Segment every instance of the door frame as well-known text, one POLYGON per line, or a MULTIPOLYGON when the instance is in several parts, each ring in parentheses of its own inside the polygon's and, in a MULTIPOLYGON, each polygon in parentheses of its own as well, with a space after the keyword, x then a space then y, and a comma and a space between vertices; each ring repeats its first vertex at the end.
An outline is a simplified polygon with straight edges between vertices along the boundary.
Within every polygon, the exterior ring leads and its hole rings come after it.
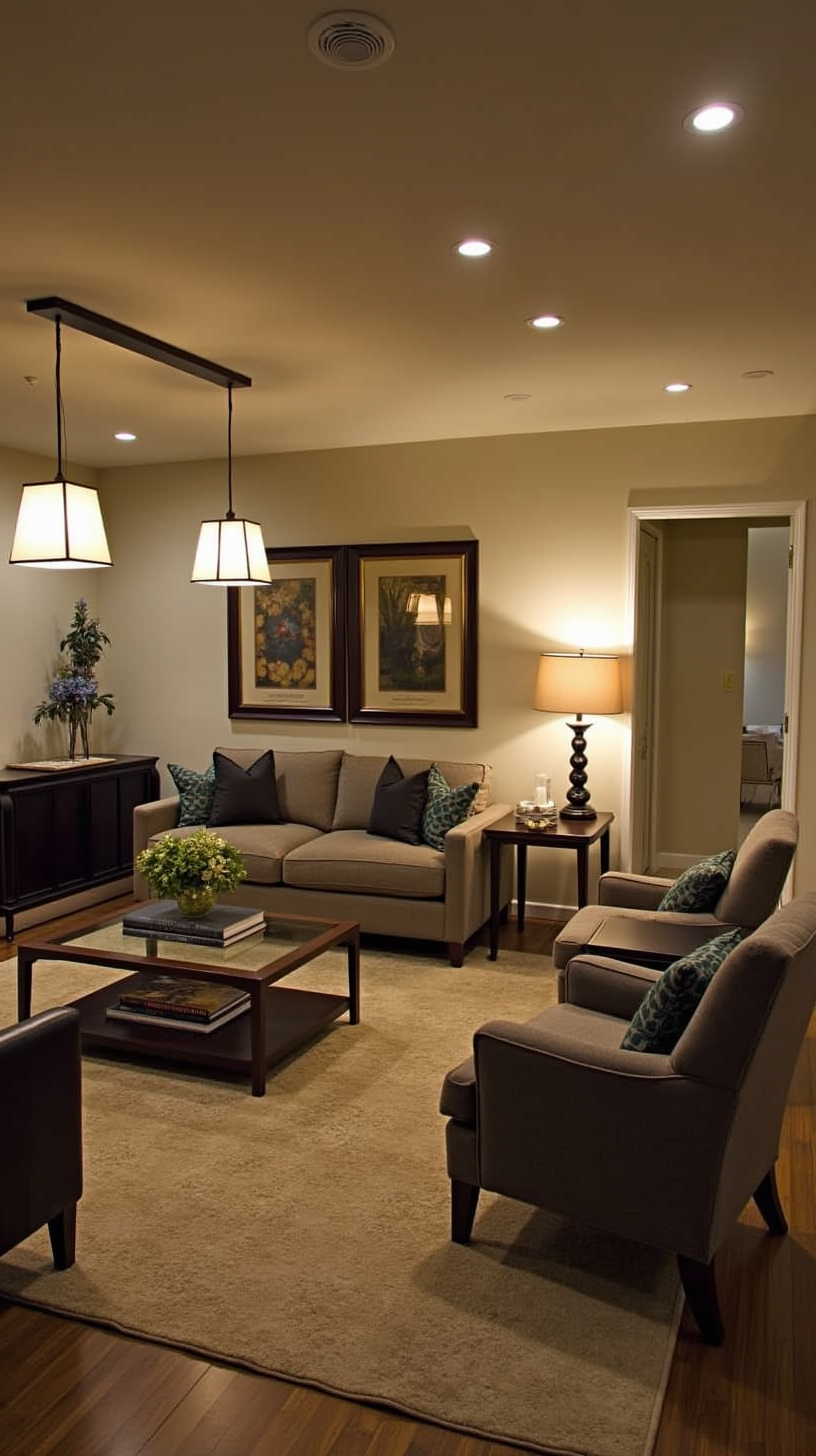
MULTIPOLYGON (((640 522, 645 520, 720 519, 755 517, 790 517, 791 558, 786 627, 785 678, 785 709, 787 721, 780 805, 795 812, 801 681, 801 653, 803 628, 806 500, 706 505, 640 505, 627 507, 628 534, 627 639, 631 645, 634 683, 636 644, 636 578, 640 522)), ((628 737, 624 732, 622 775, 620 852, 622 869, 631 869, 633 844, 632 793, 636 739, 633 702, 628 737)))

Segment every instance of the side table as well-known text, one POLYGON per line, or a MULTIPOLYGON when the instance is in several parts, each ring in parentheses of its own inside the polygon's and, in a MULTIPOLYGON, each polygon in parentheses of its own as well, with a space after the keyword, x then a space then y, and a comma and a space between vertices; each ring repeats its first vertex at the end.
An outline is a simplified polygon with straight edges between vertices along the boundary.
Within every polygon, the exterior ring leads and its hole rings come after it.
POLYGON ((577 898, 579 910, 588 902, 588 857, 590 845, 600 842, 600 873, 606 872, 610 865, 609 828, 615 817, 611 812, 599 811, 593 820, 571 820, 559 819, 555 825, 546 829, 529 829, 517 823, 514 814, 509 814, 482 831, 490 849, 490 944, 489 959, 496 960, 498 951, 499 927, 500 851, 503 844, 515 845, 517 858, 517 926, 523 931, 525 921, 527 853, 528 847, 565 848, 575 850, 577 858, 577 898))

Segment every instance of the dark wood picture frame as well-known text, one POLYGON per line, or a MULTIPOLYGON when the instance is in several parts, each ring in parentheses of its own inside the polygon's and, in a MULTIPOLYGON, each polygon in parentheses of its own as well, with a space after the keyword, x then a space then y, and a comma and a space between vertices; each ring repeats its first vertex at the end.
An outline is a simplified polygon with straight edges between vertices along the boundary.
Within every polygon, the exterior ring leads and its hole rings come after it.
POLYGON ((351 546, 347 548, 348 584, 348 666, 349 721, 358 724, 370 723, 418 726, 478 726, 478 540, 351 546))
POLYGON ((345 548, 341 546, 267 548, 266 555, 270 565, 271 587, 228 588, 228 685, 230 718, 342 722, 346 716, 346 587, 345 548), (275 632, 279 633, 279 652, 275 652, 275 632), (269 677, 260 679, 259 664, 269 677))

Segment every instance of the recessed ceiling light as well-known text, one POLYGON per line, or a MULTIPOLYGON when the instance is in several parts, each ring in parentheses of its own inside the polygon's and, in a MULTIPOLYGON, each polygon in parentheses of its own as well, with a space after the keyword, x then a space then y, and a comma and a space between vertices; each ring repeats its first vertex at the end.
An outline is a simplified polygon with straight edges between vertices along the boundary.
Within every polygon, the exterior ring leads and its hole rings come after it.
POLYGON ((531 394, 520 392, 513 392, 503 395, 504 399, 509 401, 518 402, 528 401, 532 398, 531 394))
POLYGON ((465 257, 483 257, 489 255, 493 249, 493 244, 485 239, 473 238, 469 238, 461 241, 455 245, 455 251, 465 257))
POLYGON ((770 369, 751 369, 743 372, 741 377, 748 379, 759 379, 768 377, 773 375, 774 371, 770 369))
POLYGON ((528 326, 538 330, 550 330, 555 329, 563 325, 564 321, 563 317, 552 314, 543 314, 538 316, 532 317, 526 320, 528 326))
POLYGON ((738 123, 744 116, 743 108, 735 102, 718 102, 709 104, 690 113, 684 119, 683 126, 689 131, 704 134, 718 132, 738 123))
POLYGON ((672 393, 684 393, 691 389, 692 386, 686 382, 681 382, 668 383, 664 388, 665 392, 672 393))
POLYGON ((125 442, 131 442, 136 440, 137 436, 133 433, 125 431, 120 431, 115 433, 115 439, 125 442))

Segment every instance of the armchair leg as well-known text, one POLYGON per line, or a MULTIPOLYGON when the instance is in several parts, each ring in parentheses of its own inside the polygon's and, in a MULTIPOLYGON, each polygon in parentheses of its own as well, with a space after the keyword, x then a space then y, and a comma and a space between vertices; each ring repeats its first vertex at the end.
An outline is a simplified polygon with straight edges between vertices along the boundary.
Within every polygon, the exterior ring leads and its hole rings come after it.
POLYGON ((449 955, 450 963, 453 968, 461 968, 464 962, 465 948, 463 943, 448 942, 447 947, 449 955))
POLYGON ((717 1346, 724 1344, 725 1333, 719 1306, 713 1260, 706 1264, 679 1254, 677 1258, 681 1280, 687 1301, 699 1328, 702 1339, 707 1344, 717 1346))
POLYGON ((463 1244, 469 1243, 480 1191, 479 1187, 467 1183, 451 1179, 451 1241, 463 1244))
POLYGON ((55 1268, 62 1271, 75 1263, 76 1223, 77 1207, 74 1203, 47 1222, 55 1268))
POLYGON ((785 1235, 788 1231, 788 1225, 779 1195, 776 1180, 776 1173, 774 1164, 765 1176, 753 1195, 754 1201, 770 1232, 776 1235, 785 1235))

